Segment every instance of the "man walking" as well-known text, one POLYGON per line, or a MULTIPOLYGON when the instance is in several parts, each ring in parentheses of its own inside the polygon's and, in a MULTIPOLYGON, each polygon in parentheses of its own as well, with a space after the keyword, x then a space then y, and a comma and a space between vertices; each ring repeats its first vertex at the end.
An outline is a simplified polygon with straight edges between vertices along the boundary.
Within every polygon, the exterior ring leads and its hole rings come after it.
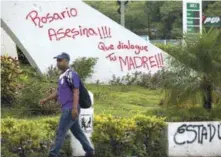
POLYGON ((59 70, 61 70, 62 73, 59 78, 58 85, 58 90, 56 91, 46 98, 41 100, 39 104, 43 104, 51 100, 58 98, 59 101, 62 106, 62 112, 56 136, 55 143, 50 150, 49 155, 49 157, 58 157, 59 152, 64 142, 65 136, 67 133, 69 129, 70 129, 72 133, 79 141, 83 147, 84 151, 86 152, 85 157, 93 157, 94 151, 85 135, 82 130, 79 123, 79 114, 80 110, 79 101, 79 97, 80 79, 77 73, 71 70, 69 67, 70 56, 66 53, 63 53, 53 58, 57 59, 57 66, 59 70), (67 74, 68 76, 69 81, 71 81, 73 85, 73 89, 71 89, 67 81, 66 76, 67 74))

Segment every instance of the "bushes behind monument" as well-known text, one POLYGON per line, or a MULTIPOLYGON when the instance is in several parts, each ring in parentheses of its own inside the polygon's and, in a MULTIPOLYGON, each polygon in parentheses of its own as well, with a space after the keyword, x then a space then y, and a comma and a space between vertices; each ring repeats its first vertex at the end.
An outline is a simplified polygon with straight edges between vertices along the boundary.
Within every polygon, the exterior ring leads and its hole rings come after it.
POLYGON ((17 59, 9 56, 1 56, 1 93, 1 101, 3 105, 11 105, 14 100, 15 100, 17 92, 19 87, 18 76, 20 76, 21 72, 21 70, 19 66, 19 63, 17 59))
MULTIPOLYGON (((38 104, 40 99, 56 90, 57 82, 60 72, 57 68, 52 66, 48 68, 48 73, 45 75, 41 75, 33 68, 29 65, 19 64, 19 61, 15 58, 7 56, 1 56, 1 93, 2 103, 4 107, 11 107, 6 110, 16 112, 16 115, 32 115, 30 116, 37 115, 46 115, 53 114, 59 111, 60 106, 56 101, 52 101, 43 106, 38 104)), ((94 71, 94 67, 97 61, 97 58, 88 58, 82 57, 84 58, 78 58, 74 60, 71 66, 77 70, 83 81, 88 78, 92 75, 94 71)), ((5 108, 3 108, 3 113, 9 114, 5 112, 5 108)))

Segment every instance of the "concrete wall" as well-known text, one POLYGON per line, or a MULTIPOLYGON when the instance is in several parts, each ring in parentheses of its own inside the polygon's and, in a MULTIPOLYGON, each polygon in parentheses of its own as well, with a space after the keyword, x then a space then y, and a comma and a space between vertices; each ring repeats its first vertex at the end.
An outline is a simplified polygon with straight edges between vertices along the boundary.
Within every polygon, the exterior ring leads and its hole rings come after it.
POLYGON ((186 122, 168 123, 168 155, 171 156, 211 156, 215 157, 217 156, 221 156, 221 121, 216 121, 218 122, 186 122))
POLYGON ((11 56, 15 58, 16 56, 16 58, 18 57, 17 52, 16 45, 10 37, 4 30, 4 29, 1 28, 1 55, 7 55, 11 56))
POLYGON ((101 82, 109 82, 113 75, 120 76, 124 76, 128 73, 132 73, 136 71, 149 72, 155 73, 163 67, 165 67, 164 58, 166 54, 161 50, 150 43, 148 43, 143 39, 120 25, 91 7, 81 1, 55 1, 46 3, 42 1, 2 1, 2 25, 7 32, 13 39, 26 56, 33 67, 35 67, 41 72, 46 72, 48 67, 55 64, 53 57, 62 52, 68 52, 73 60, 79 57, 95 57, 99 58, 98 62, 95 68, 95 73, 92 78, 91 82, 98 80, 101 82))

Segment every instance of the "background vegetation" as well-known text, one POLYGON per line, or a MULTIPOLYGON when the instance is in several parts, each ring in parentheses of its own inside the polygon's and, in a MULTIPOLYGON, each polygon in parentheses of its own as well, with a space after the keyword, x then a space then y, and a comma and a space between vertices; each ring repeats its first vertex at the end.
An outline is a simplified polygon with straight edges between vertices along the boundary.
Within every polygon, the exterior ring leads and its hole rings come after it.
MULTIPOLYGON (((150 117, 144 116, 137 116, 126 118, 115 117, 108 115, 104 115, 95 117, 94 128, 93 140, 96 151, 96 157, 118 157, 130 155, 139 155, 140 157, 153 156, 165 156, 165 142, 161 139, 165 138, 163 131, 166 125, 163 118, 150 117)), ((58 124, 58 117, 53 118, 48 118, 31 120, 27 120, 21 119, 17 120, 13 118, 4 118, 2 121, 1 137, 2 145, 2 157, 46 157, 55 135, 55 130, 58 124)), ((70 157, 71 155, 69 137, 68 136, 66 142, 60 154, 61 157, 70 157)))
MULTIPOLYGON (((164 99, 168 92, 165 82, 171 79, 171 71, 162 70, 153 75, 141 73, 136 73, 119 78, 114 76, 109 85, 103 85, 99 83, 86 85, 89 90, 93 92, 95 100, 94 106, 95 110, 94 132, 92 137, 96 152, 96 157, 114 157, 131 156, 136 155, 140 157, 160 157, 166 156, 166 138, 165 133, 166 125, 165 121, 202 121, 221 120, 221 107, 217 101, 210 110, 205 110, 197 100, 194 104, 188 96, 189 101, 185 103, 171 105, 164 99)), ((47 156, 48 151, 53 141, 56 128, 58 121, 59 110, 60 106, 55 102, 51 102, 43 106, 39 105, 39 100, 44 96, 55 90, 56 84, 54 81, 55 77, 59 74, 56 68, 51 67, 48 74, 42 77, 37 74, 30 66, 21 66, 22 72, 18 78, 20 87, 10 106, 5 105, 2 109, 2 126, 1 130, 2 152, 2 157, 32 157, 47 156)), ((70 137, 67 136, 66 142, 60 154, 61 157, 67 157, 71 155, 70 137)), ((90 59, 78 58, 78 63, 85 64, 85 60, 91 62, 90 59)), ((93 71, 94 64, 91 64, 90 69, 85 70, 89 72, 93 71)), ((11 73, 4 73, 4 79, 11 73)), ((214 91, 214 97, 220 98, 220 92, 216 97, 214 91)), ((88 73, 84 75, 90 76, 88 73)))
MULTIPOLYGON (((125 16, 125 27, 135 33, 139 35, 148 35, 151 40, 156 39, 181 39, 183 35, 182 32, 182 1, 129 1, 126 7, 125 16)), ((115 1, 107 1, 103 0, 98 3, 95 1, 84 1, 88 4, 105 15, 117 22, 120 23, 120 15, 118 12, 119 4, 115 1)), ((203 1, 203 14, 207 16, 221 16, 221 1, 203 1)))
MULTIPOLYGON (((87 88, 94 94, 95 104, 94 103, 95 113, 93 140, 98 157, 119 157, 123 156, 156 157, 166 156, 165 122, 170 121, 204 121, 221 120, 221 54, 221 30, 210 30, 199 36, 186 37, 182 47, 170 45, 165 46, 161 45, 157 45, 173 57, 168 58, 170 67, 169 69, 164 69, 154 74, 137 72, 121 77, 113 76, 108 85, 103 85, 98 81, 94 84, 86 84, 87 88)), ((19 50, 19 61, 13 58, 5 56, 1 58, 1 91, 2 105, 1 138, 2 150, 1 155, 4 157, 32 157, 47 156, 47 152, 52 143, 58 121, 59 111, 60 105, 54 101, 50 102, 43 106, 39 105, 39 100, 56 89, 59 72, 57 68, 50 66, 47 74, 41 76, 31 67, 23 54, 19 50)), ((139 35, 149 35, 150 39, 181 39, 183 35, 182 32, 182 2, 178 1, 168 2, 143 1, 135 2, 131 1, 127 4, 126 11, 126 28, 127 28, 139 35)), ((96 58, 78 58, 71 65, 78 73, 83 81, 90 77, 93 73, 97 60, 96 58)), ((117 11, 119 7, 116 1, 102 1, 98 3, 91 1, 85 1, 90 5, 117 22, 120 22, 120 15, 117 11)), ((221 15, 221 3, 218 1, 203 1, 203 11, 206 16, 217 16, 221 15)), ((66 142, 61 152, 60 157, 67 157, 71 155, 69 138, 68 136, 66 142)))

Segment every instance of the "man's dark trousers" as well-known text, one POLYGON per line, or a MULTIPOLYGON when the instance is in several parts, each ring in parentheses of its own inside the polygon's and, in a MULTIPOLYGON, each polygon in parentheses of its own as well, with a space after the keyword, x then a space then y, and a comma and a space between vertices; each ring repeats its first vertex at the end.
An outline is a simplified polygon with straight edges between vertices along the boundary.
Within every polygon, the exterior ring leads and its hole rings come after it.
MULTIPOLYGON (((91 146, 87 138, 83 132, 80 126, 79 121, 79 116, 77 116, 74 120, 72 117, 72 110, 70 109, 66 109, 64 110, 63 110, 61 115, 59 124, 55 141, 55 143, 52 147, 49 153, 49 157, 57 157, 62 146, 64 142, 65 137, 69 129, 70 129, 72 133, 79 141, 83 147, 84 151, 88 153, 93 152, 94 150, 91 146)), ((79 110, 80 112, 80 109, 79 110)))

